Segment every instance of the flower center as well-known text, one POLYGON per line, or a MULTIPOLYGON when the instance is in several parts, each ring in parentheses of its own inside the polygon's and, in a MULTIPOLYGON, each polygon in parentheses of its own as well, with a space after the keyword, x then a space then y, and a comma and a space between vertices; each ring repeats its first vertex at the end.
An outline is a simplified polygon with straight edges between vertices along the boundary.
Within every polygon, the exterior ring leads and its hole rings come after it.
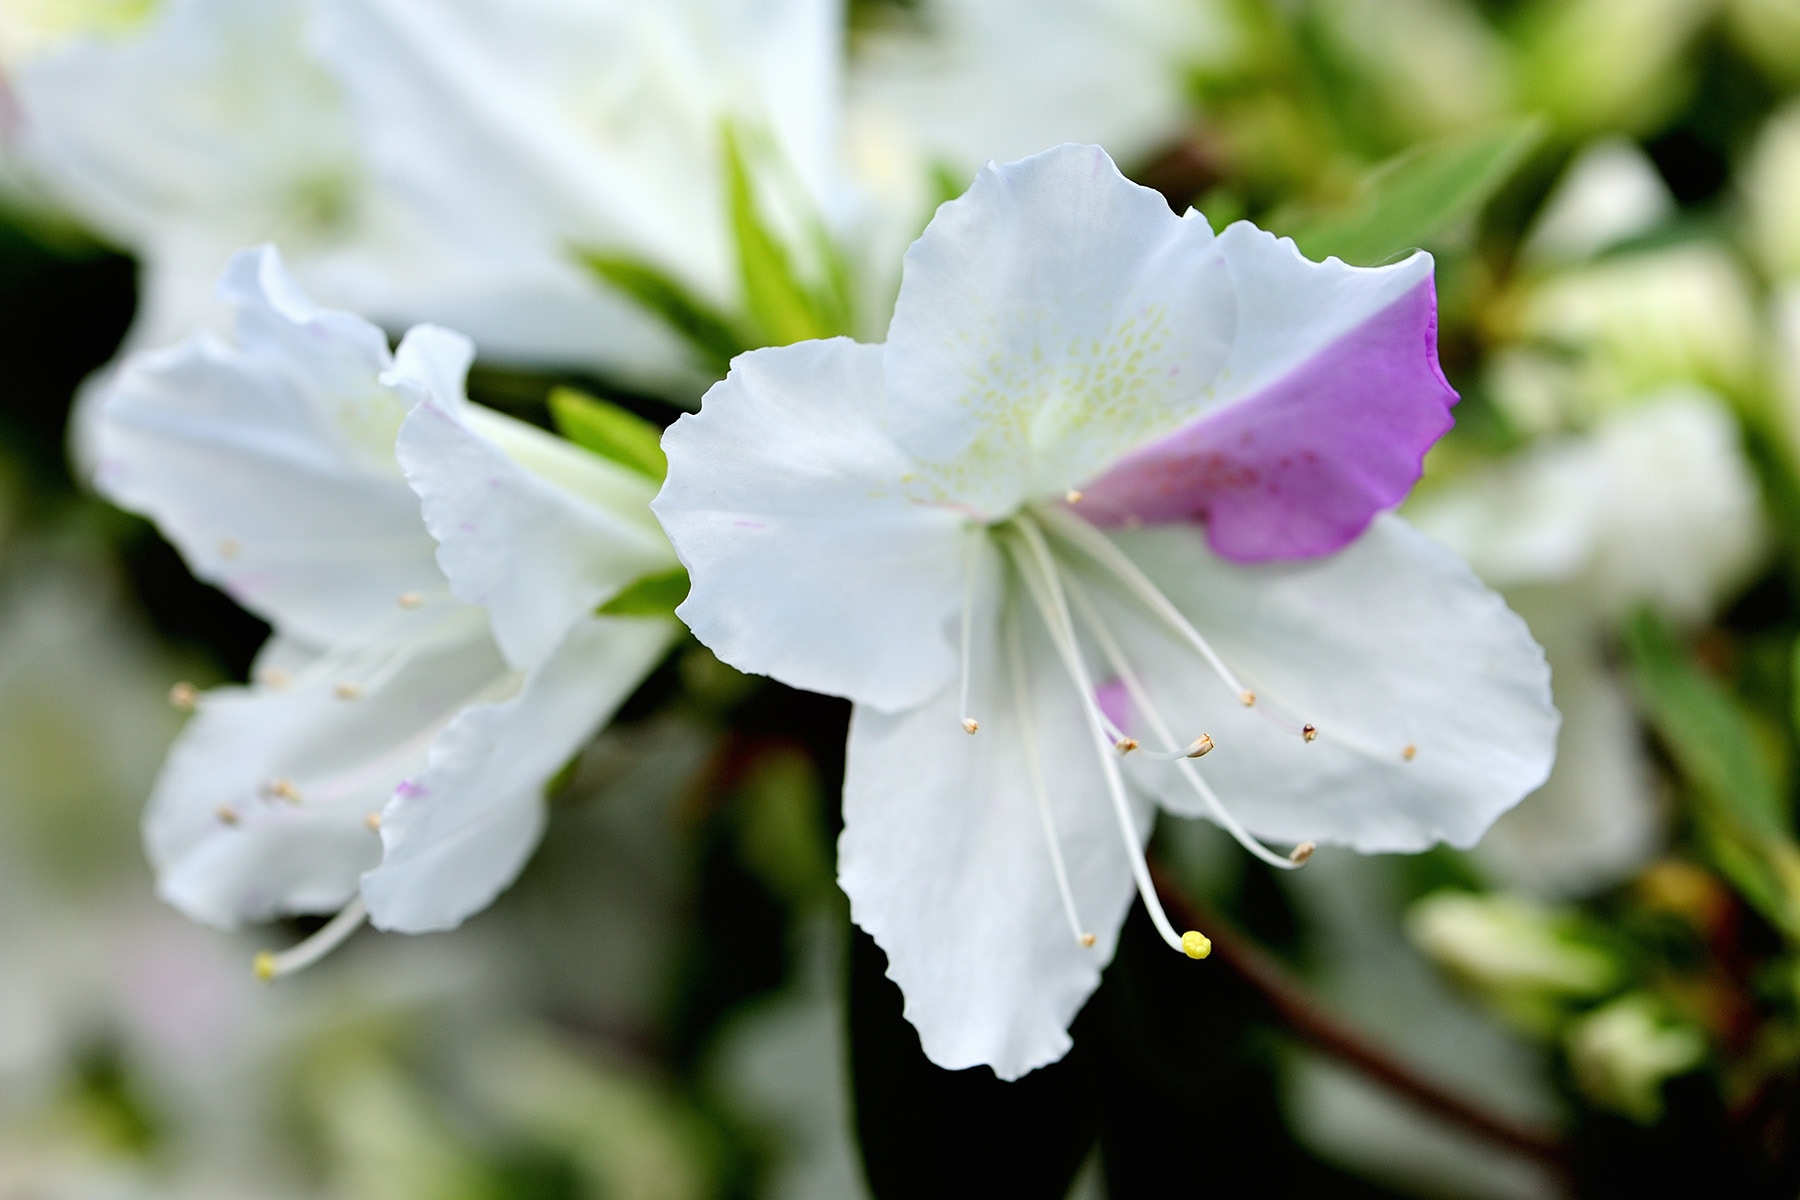
POLYGON ((969 708, 979 555, 984 539, 993 537, 1030 599, 1030 605, 1001 613, 1012 704, 1025 749, 1026 767, 1058 889, 1072 934, 1082 946, 1093 946, 1096 937, 1080 922, 1038 753, 1037 721, 1028 680, 1021 622, 1026 611, 1035 611, 1049 637, 1066 680, 1076 695, 1139 895, 1161 938, 1172 948, 1198 959, 1210 953, 1210 941, 1196 931, 1176 932, 1157 897, 1128 800, 1120 760, 1127 754, 1170 765, 1201 801, 1213 819, 1251 853, 1278 869, 1296 869, 1310 858, 1314 844, 1305 841, 1283 856, 1246 831, 1202 775, 1196 762, 1215 747, 1209 734, 1179 740, 1084 583, 1058 556, 1076 556, 1113 591, 1161 625, 1223 683, 1239 702, 1310 744, 1319 734, 1315 726, 1292 719, 1279 705, 1251 690, 1165 595, 1110 539, 1066 508, 1048 507, 1023 512, 991 526, 971 526, 965 577, 961 637, 960 721, 964 730, 972 735, 981 728, 969 708), (1102 703, 1089 667, 1090 656, 1104 662, 1159 745, 1149 748, 1124 731, 1102 703))

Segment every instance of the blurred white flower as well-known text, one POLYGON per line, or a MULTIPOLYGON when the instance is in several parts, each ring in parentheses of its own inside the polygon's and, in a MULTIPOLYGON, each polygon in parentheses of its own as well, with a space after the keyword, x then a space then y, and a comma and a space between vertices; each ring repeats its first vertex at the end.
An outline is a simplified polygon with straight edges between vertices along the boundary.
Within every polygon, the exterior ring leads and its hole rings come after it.
POLYGON ((203 322, 210 281, 238 245, 278 242, 300 280, 320 298, 395 327, 435 319, 472 332, 487 353, 512 361, 597 368, 646 385, 697 390, 704 370, 674 333, 576 263, 577 247, 627 254, 669 274, 703 298, 729 307, 739 299, 721 167, 721 128, 730 121, 763 139, 811 205, 830 207, 842 38, 837 0, 684 0, 668 3, 482 0, 424 4, 414 0, 170 0, 139 36, 71 46, 28 63, 13 81, 22 114, 15 149, 23 166, 102 232, 137 252, 147 265, 136 345, 163 345, 203 322))
POLYGON ((1661 1086, 1666 1080, 1700 1066, 1706 1055, 1706 1040, 1698 1028, 1669 1016, 1654 997, 1639 992, 1617 999, 1571 1025, 1567 1033, 1567 1049, 1576 1083, 1593 1102, 1647 1125, 1656 1123, 1663 1109, 1661 1086))
POLYGON ((1593 143, 1575 157, 1540 210, 1523 242, 1520 255, 1529 261, 1559 263, 1576 262, 1593 257, 1614 244, 1650 231, 1676 213, 1675 199, 1648 155, 1634 143, 1617 137, 1593 143))
POLYGON ((1763 126, 1742 173, 1740 187, 1747 210, 1749 244, 1764 271, 1776 281, 1800 280, 1800 99, 1780 107, 1763 126))
POLYGON ((1517 26, 1522 49, 1517 69, 1524 106, 1551 114, 1560 124, 1575 131, 1619 129, 1631 132, 1649 129, 1679 106, 1694 81, 1688 55, 1692 43, 1715 11, 1715 0, 1563 0, 1531 7, 1517 26))
POLYGON ((171 753, 152 799, 144 830, 162 895, 193 918, 226 927, 287 913, 344 910, 316 946, 354 928, 365 902, 376 926, 410 932, 454 926, 512 881, 542 832, 544 786, 661 657, 678 629, 668 618, 589 615, 636 579, 675 565, 645 506, 655 482, 464 400, 461 382, 473 352, 466 338, 432 326, 415 327, 392 355, 380 330, 356 317, 312 305, 268 247, 234 257, 219 287, 238 318, 234 343, 208 335, 127 361, 109 387, 100 434, 100 486, 119 503, 153 517, 196 571, 277 627, 258 661, 254 686, 209 692, 171 753), (395 460, 396 432, 411 484, 395 460))
POLYGON ((8 0, 0 9, 0 63, 11 68, 32 57, 54 49, 70 39, 87 35, 113 35, 128 32, 149 16, 157 0, 8 0))
POLYGON ((1718 400, 1692 388, 1659 393, 1608 417, 1589 435, 1545 439, 1516 457, 1430 493, 1407 509, 1414 522, 1464 555, 1486 581, 1505 592, 1547 650, 1558 704, 1565 715, 1556 765, 1546 785, 1499 821, 1475 851, 1479 860, 1508 883, 1551 895, 1583 892, 1624 879, 1654 853, 1661 838, 1661 814, 1630 696, 1601 653, 1608 629, 1634 607, 1647 603, 1679 621, 1701 621, 1750 578, 1763 559, 1766 537, 1757 484, 1743 453, 1736 423, 1718 400))

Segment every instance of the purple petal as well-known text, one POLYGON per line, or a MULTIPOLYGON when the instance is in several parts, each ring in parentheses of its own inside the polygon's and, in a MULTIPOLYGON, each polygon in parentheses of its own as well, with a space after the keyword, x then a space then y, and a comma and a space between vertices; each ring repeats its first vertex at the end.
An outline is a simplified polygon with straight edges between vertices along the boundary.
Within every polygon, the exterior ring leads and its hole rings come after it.
POLYGON ((1436 293, 1430 277, 1274 383, 1129 454, 1098 480, 1084 487, 1080 512, 1101 527, 1146 525, 1187 520, 1203 521, 1212 550, 1229 560, 1248 562, 1318 556, 1338 550, 1360 535, 1376 514, 1398 503, 1420 477, 1424 454, 1453 423, 1448 409, 1459 399, 1442 375, 1436 355, 1436 293))

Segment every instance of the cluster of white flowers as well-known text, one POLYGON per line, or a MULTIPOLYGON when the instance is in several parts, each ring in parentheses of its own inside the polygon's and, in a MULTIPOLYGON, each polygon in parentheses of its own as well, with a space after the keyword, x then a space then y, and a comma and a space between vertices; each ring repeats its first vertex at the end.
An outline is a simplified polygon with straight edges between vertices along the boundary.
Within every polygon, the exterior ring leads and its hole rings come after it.
MULTIPOLYGON (((1374 852, 1469 844, 1548 775, 1558 727, 1544 656, 1520 619, 1454 555, 1394 517, 1457 400, 1438 368, 1431 257, 1370 269, 1318 262, 1243 221, 1220 230, 1123 178, 1100 147, 1067 144, 981 171, 908 250, 885 341, 813 338, 748 350, 665 437, 667 478, 469 402, 470 338, 419 323, 392 349, 378 321, 455 323, 501 360, 585 364, 642 384, 691 381, 706 368, 669 314, 733 322, 756 302, 756 263, 804 276, 859 219, 851 176, 835 167, 842 13, 824 0, 585 5, 533 0, 528 19, 494 2, 173 0, 141 35, 38 57, 20 72, 20 169, 72 197, 96 227, 140 249, 149 273, 139 348, 95 388, 89 446, 98 487, 156 522, 195 570, 275 627, 249 685, 179 698, 197 709, 157 782, 145 831, 164 897, 198 920, 227 927, 293 913, 336 913, 316 936, 259 964, 267 976, 306 966, 364 922, 404 933, 453 927, 512 882, 542 833, 548 783, 688 629, 729 665, 853 701, 838 874, 856 921, 881 944, 930 1058, 1015 1078, 1066 1053, 1069 1025, 1110 959, 1134 891, 1170 948, 1203 959, 1211 943, 1166 917, 1143 853, 1156 808, 1212 819, 1272 866, 1302 866, 1318 843, 1374 852), (163 345, 202 323, 194 278, 230 256, 217 290, 234 323, 163 345), (772 218, 753 230, 733 202, 739 137, 772 218), (579 264, 581 251, 630 262, 641 288, 610 288, 579 264), (692 582, 683 604, 621 603, 684 571, 692 582)), ((1146 17, 1142 50, 1170 27, 1146 17)), ((1134 96, 1133 129, 1159 95, 1134 96)))

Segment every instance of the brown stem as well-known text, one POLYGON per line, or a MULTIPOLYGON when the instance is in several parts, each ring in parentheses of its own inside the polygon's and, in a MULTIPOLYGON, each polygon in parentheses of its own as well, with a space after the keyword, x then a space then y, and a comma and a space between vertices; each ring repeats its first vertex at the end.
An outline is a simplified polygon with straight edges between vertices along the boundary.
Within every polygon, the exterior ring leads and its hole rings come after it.
POLYGON ((1284 966, 1226 922, 1190 901, 1158 866, 1151 867, 1164 906, 1187 927, 1204 930, 1212 939, 1212 954, 1258 992, 1295 1035, 1315 1049, 1355 1070, 1418 1108, 1488 1141, 1532 1157, 1566 1179, 1569 1167, 1566 1147, 1554 1135, 1492 1112, 1447 1089, 1400 1060, 1322 1006, 1284 966))

